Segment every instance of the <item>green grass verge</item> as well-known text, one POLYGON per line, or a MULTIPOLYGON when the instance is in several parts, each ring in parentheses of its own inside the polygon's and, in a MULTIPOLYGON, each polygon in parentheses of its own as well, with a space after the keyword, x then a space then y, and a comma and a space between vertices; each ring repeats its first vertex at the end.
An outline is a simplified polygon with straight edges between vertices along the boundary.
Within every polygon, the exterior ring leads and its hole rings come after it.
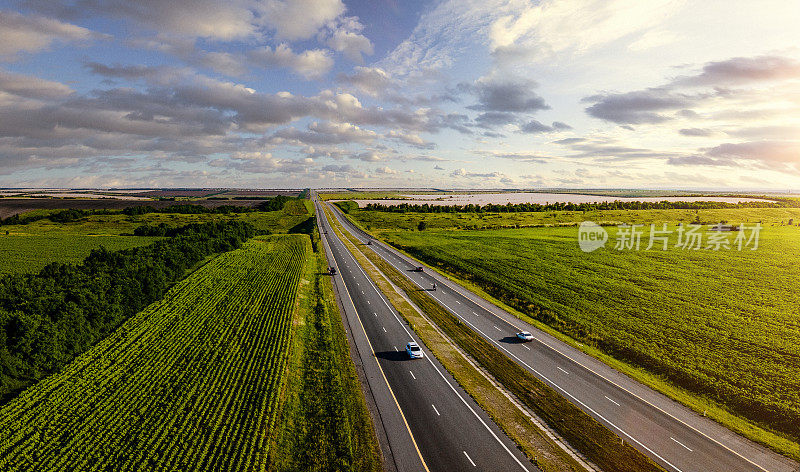
MULTIPOLYGON (((790 287, 797 274, 798 229, 770 219, 785 218, 774 210, 728 210, 749 221, 764 221, 761 246, 757 252, 701 251, 688 255, 679 251, 616 254, 602 251, 587 255, 576 249, 576 228, 543 228, 519 230, 395 232, 378 231, 388 242, 437 268, 446 275, 512 313, 597 358, 650 387, 715 420, 734 431, 791 458, 800 459, 800 448, 790 426, 777 433, 772 427, 777 423, 760 421, 749 406, 731 405, 730 398, 752 402, 772 397, 772 405, 798 406, 790 397, 798 395, 798 373, 791 365, 798 352, 786 330, 797 330, 797 292, 790 287), (636 351, 671 359, 672 372, 636 355, 636 351), (684 380, 690 373, 699 371, 709 382, 703 389, 684 380), (629 339, 627 349, 609 349, 608 339, 629 339), (724 399, 718 388, 727 381, 739 389, 724 399)), ((658 218, 669 219, 682 211, 672 210, 658 218)), ((779 413, 777 422, 791 420, 791 415, 779 413)), ((353 218, 360 227, 362 211, 353 218)))
MULTIPOLYGON (((363 251, 370 261, 399 288, 453 341, 539 417, 589 460, 604 470, 625 471, 663 471, 663 469, 630 445, 622 442, 620 438, 510 359, 448 312, 431 298, 419 291, 415 285, 397 270, 371 251, 363 251)), ((347 236, 352 248, 356 240, 347 236)), ((331 221, 341 230, 331 215, 331 221)))
POLYGON ((329 279, 324 273, 328 267, 320 245, 314 245, 319 248, 307 262, 294 323, 295 335, 288 368, 289 378, 283 397, 283 409, 279 425, 280 430, 271 453, 269 471, 381 471, 380 451, 372 424, 349 353, 346 337, 329 279))

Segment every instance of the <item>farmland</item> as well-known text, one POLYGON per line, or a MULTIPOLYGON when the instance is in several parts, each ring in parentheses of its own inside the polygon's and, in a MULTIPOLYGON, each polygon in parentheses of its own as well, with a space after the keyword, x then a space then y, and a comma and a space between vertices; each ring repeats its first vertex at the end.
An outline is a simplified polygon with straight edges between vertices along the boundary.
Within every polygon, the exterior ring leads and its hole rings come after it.
POLYGON ((792 219, 794 224, 800 223, 800 208, 737 208, 731 209, 677 210, 610 210, 585 212, 573 211, 523 212, 517 213, 397 213, 357 210, 350 213, 364 228, 377 232, 399 230, 416 230, 421 222, 425 222, 428 229, 493 229, 553 226, 569 226, 587 220, 602 224, 616 225, 625 222, 634 222, 642 224, 667 222, 674 223, 680 222, 689 223, 694 221, 713 222, 727 221, 738 223, 752 223, 760 221, 764 224, 786 224, 792 219))
MULTIPOLYGON (((388 241, 427 262, 480 287, 503 302, 569 336, 681 388, 698 395, 796 442, 800 421, 800 379, 796 367, 800 354, 795 341, 800 335, 800 296, 794 288, 800 262, 800 228, 785 224, 797 216, 794 209, 700 210, 701 220, 762 221, 761 243, 757 251, 614 251, 607 249, 585 254, 578 247, 576 226, 517 229, 394 231, 388 229, 403 217, 409 230, 421 220, 429 221, 428 228, 452 227, 464 216, 471 221, 509 222, 510 217, 541 218, 549 215, 447 215, 393 214, 357 211, 352 216, 388 241)), ((698 212, 670 211, 617 212, 604 217, 636 222, 695 220, 698 212)), ((583 214, 556 215, 555 218, 583 218, 583 214)))
MULTIPOLYGON (((112 198, 105 198, 95 199, 89 198, 83 199, 35 198, 1 198, 0 203, 0 218, 6 218, 13 215, 33 211, 44 211, 68 208, 81 209, 121 209, 136 206, 151 206, 157 208, 164 208, 176 204, 175 200, 151 200, 147 199, 135 200, 127 200, 112 198)), ((264 200, 241 200, 237 201, 219 200, 191 200, 191 204, 212 208, 224 205, 235 205, 252 207, 261 204, 264 200)))
POLYGON ((306 221, 310 214, 304 202, 292 200, 287 203, 284 210, 235 214, 187 214, 153 213, 138 215, 91 215, 69 223, 58 223, 44 219, 21 225, 0 225, 0 275, 14 273, 35 273, 50 262, 78 263, 93 249, 105 248, 112 251, 150 244, 159 238, 132 236, 138 226, 166 224, 174 228, 188 224, 227 221, 242 221, 250 223, 257 229, 274 233, 286 233, 306 221))
POLYGON ((0 235, 0 275, 14 273, 32 273, 37 272, 50 262, 78 263, 88 256, 91 250, 103 247, 111 251, 115 251, 149 244, 161 238, 129 236, 98 236, 65 234, 57 234, 37 236, 27 235, 0 235))
POLYGON ((263 470, 269 461, 271 433, 274 429, 292 330, 292 316, 298 288, 310 249, 307 236, 260 237, 241 248, 221 255, 173 287, 165 297, 128 320, 120 328, 62 370, 30 388, 0 409, 0 470, 60 470, 69 465, 71 469, 116 470, 263 470))

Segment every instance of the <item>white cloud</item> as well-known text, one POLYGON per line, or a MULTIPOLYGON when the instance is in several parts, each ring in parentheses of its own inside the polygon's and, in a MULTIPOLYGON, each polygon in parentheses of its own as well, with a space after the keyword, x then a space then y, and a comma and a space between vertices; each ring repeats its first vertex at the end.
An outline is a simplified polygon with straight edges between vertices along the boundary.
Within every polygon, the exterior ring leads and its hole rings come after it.
POLYGON ((53 99, 64 98, 75 92, 66 85, 61 83, 47 80, 32 76, 12 73, 0 69, 0 95, 4 92, 22 97, 38 99, 53 99))
POLYGON ((380 167, 375 170, 376 173, 381 174, 396 174, 399 172, 396 170, 392 169, 387 166, 383 166, 385 167, 380 167))
POLYGON ((538 60, 566 53, 580 54, 598 46, 604 45, 635 32, 648 30, 659 24, 683 6, 684 0, 651 0, 647 2, 636 0, 619 0, 612 2, 605 0, 544 0, 536 5, 520 0, 513 2, 515 12, 499 18, 493 22, 489 36, 492 48, 496 51, 524 50, 538 60))
POLYGON ((679 39, 677 35, 671 32, 662 30, 650 30, 641 35, 637 40, 631 43, 628 47, 629 50, 634 51, 644 51, 669 44, 673 43, 679 39))
POLYGON ((291 41, 311 38, 325 25, 342 15, 345 11, 345 6, 341 0, 266 0, 259 8, 264 16, 264 21, 276 31, 277 38, 291 41))
POLYGON ((389 139, 394 139, 417 148, 424 149, 432 149, 436 147, 435 143, 425 140, 417 134, 409 133, 405 133, 399 130, 391 130, 383 136, 389 139))
POLYGON ((324 76, 332 67, 334 63, 329 51, 319 49, 307 50, 300 53, 295 53, 287 44, 281 44, 273 48, 267 46, 248 52, 249 63, 269 68, 280 67, 288 68, 307 79, 318 79, 324 76))
POLYGON ((38 52, 44 50, 58 42, 83 42, 104 37, 85 28, 53 19, 40 16, 27 16, 14 12, 0 11, 0 56, 12 56, 21 52, 38 52))
POLYGON ((362 35, 363 25, 354 17, 347 17, 341 19, 327 40, 327 45, 336 51, 341 52, 350 60, 359 64, 363 63, 363 55, 372 55, 375 51, 372 43, 369 39, 362 35))
POLYGON ((340 74, 337 78, 338 82, 349 84, 353 86, 360 91, 374 97, 379 96, 387 90, 396 86, 396 83, 387 72, 378 67, 369 67, 355 66, 353 74, 340 74))

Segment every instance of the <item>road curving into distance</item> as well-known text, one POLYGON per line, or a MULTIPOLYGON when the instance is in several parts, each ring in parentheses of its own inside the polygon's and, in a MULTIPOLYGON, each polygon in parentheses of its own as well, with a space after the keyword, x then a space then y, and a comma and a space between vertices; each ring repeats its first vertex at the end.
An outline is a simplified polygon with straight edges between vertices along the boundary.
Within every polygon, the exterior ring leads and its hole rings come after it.
POLYGON ((382 447, 388 467, 402 472, 411 471, 534 471, 538 470, 470 397, 459 386, 387 301, 329 225, 319 203, 315 202, 318 216, 317 221, 330 264, 338 270, 333 281, 353 339, 361 359, 370 390, 378 410, 378 417, 375 421, 379 436, 384 436, 388 443, 382 447), (425 357, 411 361, 405 351, 406 343, 414 339, 422 348, 425 357))
MULTIPOLYGON (((368 247, 422 289, 430 289, 435 282, 438 290, 425 292, 506 355, 628 442, 668 470, 680 472, 798 472, 797 463, 734 433, 728 429, 632 379, 607 365, 501 309, 458 284, 431 270, 417 272, 410 270, 421 264, 390 246, 374 240, 368 247), (515 333, 524 330, 530 331, 534 337, 533 342, 521 343, 516 340, 515 333)), ((329 205, 342 225, 361 242, 367 242, 371 237, 355 225, 334 205, 329 205)))

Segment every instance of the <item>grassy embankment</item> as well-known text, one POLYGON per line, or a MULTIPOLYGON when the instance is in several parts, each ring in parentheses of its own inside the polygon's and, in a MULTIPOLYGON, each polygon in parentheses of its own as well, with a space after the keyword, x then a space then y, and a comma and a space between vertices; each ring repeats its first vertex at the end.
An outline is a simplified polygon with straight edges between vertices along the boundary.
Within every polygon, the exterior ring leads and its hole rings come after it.
POLYGON ((327 265, 322 244, 318 244, 318 234, 313 234, 315 250, 307 262, 294 323, 295 335, 288 367, 288 383, 282 399, 284 406, 280 421, 280 433, 276 436, 269 471, 381 471, 381 457, 373 427, 349 353, 347 339, 329 278, 326 273, 327 265))
MULTIPOLYGON (((389 242, 513 308, 516 314, 550 331, 564 333, 580 342, 568 341, 639 380, 748 437, 791 457, 800 458, 797 433, 800 416, 800 376, 796 368, 800 353, 794 340, 800 336, 797 308, 800 298, 794 287, 800 261, 800 228, 780 225, 800 216, 797 209, 700 210, 700 221, 763 222, 759 250, 683 251, 617 252, 606 249, 587 254, 578 249, 576 227, 511 230, 457 231, 388 231, 405 218, 408 227, 417 220, 440 215, 398 214, 356 211, 351 214, 364 226, 369 225, 389 242)), ((695 220, 695 212, 653 210, 637 212, 614 212, 611 218, 626 216, 626 221, 639 223, 695 220)), ((457 224, 460 215, 441 215, 440 227, 457 224)), ((506 223, 515 214, 492 219, 506 223)), ((538 214, 522 214, 523 218, 543 218, 538 214)), ((559 217, 581 218, 581 213, 559 217)))
POLYGON ((342 234, 342 228, 330 215, 329 219, 338 233, 393 304, 457 381, 542 470, 579 470, 583 468, 541 430, 486 377, 454 347, 453 342, 472 358, 528 408, 543 420, 586 458, 604 470, 632 471, 663 470, 627 443, 622 443, 618 437, 508 358, 423 293, 404 276, 351 236, 342 234), (416 311, 405 297, 422 310, 425 316, 416 311), (393 287, 398 287, 406 296, 399 296, 393 287), (385 274, 394 286, 384 279, 385 274))

